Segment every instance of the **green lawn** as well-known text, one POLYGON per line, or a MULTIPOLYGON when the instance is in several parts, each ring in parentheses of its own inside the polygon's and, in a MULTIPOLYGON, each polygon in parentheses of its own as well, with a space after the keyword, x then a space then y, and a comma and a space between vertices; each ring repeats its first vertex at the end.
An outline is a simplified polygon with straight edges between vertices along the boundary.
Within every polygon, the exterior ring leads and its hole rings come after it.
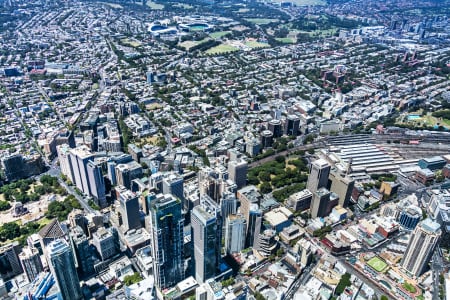
POLYGON ((141 43, 135 40, 131 40, 127 38, 121 40, 122 43, 132 47, 135 48, 139 47, 140 45, 141 47, 141 43))
POLYGON ((269 44, 265 43, 263 43, 255 41, 247 41, 249 42, 245 42, 245 45, 249 47, 254 49, 259 48, 265 48, 269 47, 269 44))
POLYGON ((179 46, 184 48, 185 49, 189 51, 192 47, 199 45, 211 39, 207 38, 205 38, 205 39, 198 41, 185 41, 181 43, 179 43, 179 46))
POLYGON ((377 257, 374 257, 368 261, 367 264, 371 267, 378 272, 382 272, 383 271, 387 268, 387 264, 384 261, 377 257))
POLYGON ((216 39, 222 38, 224 36, 232 32, 230 31, 220 31, 216 32, 213 32, 209 34, 211 38, 216 39))
POLYGON ((274 19, 258 18, 248 18, 244 20, 257 25, 265 25, 271 23, 275 23, 279 21, 278 19, 274 19))
POLYGON ((290 44, 294 43, 295 42, 294 39, 290 38, 275 38, 275 40, 276 40, 283 43, 290 44))
POLYGON ((231 45, 225 44, 221 44, 219 45, 214 47, 207 50, 205 53, 209 55, 215 55, 220 54, 237 51, 240 50, 236 47, 231 45))
POLYGON ((413 293, 413 294, 417 292, 417 290, 415 286, 414 285, 407 283, 409 282, 404 282, 402 286, 408 291, 411 293, 413 293))

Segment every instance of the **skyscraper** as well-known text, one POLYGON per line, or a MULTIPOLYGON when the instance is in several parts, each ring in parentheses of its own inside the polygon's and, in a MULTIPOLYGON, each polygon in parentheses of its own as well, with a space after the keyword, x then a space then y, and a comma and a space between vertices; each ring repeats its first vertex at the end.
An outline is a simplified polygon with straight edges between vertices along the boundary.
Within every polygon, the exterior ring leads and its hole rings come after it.
POLYGON ((61 173, 65 175, 72 182, 74 182, 73 171, 69 155, 69 153, 71 149, 68 144, 57 145, 56 147, 61 173))
POLYGON ((296 115, 288 115, 287 118, 285 127, 286 129, 286 134, 292 136, 296 136, 298 133, 300 125, 300 118, 296 115))
POLYGON ((82 299, 82 295, 80 285, 75 266, 74 257, 71 248, 63 239, 52 241, 47 247, 47 259, 52 275, 53 275, 58 286, 63 300, 75 300, 82 299))
POLYGON ((135 161, 133 159, 133 161, 116 165, 115 170, 115 177, 117 181, 117 185, 122 185, 130 189, 132 180, 137 178, 141 178, 143 174, 143 170, 141 165, 135 161))
POLYGON ((174 174, 172 174, 167 177, 163 179, 162 183, 163 189, 163 193, 166 194, 171 194, 182 201, 184 207, 185 204, 184 195, 183 178, 174 174))
POLYGON ((312 218, 322 217, 326 216, 331 194, 326 188, 321 188, 319 189, 313 193, 313 195, 311 203, 311 214, 312 218))
POLYGON ((326 160, 322 159, 317 159, 319 160, 316 160, 311 163, 310 172, 307 183, 307 189, 311 191, 314 194, 318 189, 322 188, 327 187, 329 174, 330 172, 330 165, 326 160))
POLYGON ((91 253, 89 242, 83 230, 80 226, 76 226, 71 230, 69 234, 70 240, 71 245, 74 253, 75 263, 76 266, 82 274, 86 275, 94 273, 94 260, 91 253))
POLYGON ((247 225, 246 240, 245 247, 253 247, 261 231, 262 223, 262 212, 259 208, 259 204, 252 203, 249 208, 248 218, 247 225))
POLYGON ((247 162, 244 160, 240 160, 238 161, 230 161, 228 164, 228 169, 229 177, 232 181, 236 183, 238 190, 246 185, 247 172, 248 166, 247 162))
POLYGON ((70 164, 72 168, 73 174, 73 182, 77 188, 86 194, 90 195, 89 180, 87 173, 87 165, 90 160, 93 160, 94 156, 90 151, 87 146, 81 146, 70 150, 69 154, 70 164))
POLYGON ((225 231, 225 246, 226 252, 230 254, 233 253, 239 252, 244 249, 245 245, 246 226, 246 222, 245 218, 241 215, 230 215, 226 218, 225 231))
POLYGON ((107 206, 105 191, 106 189, 104 180, 103 175, 101 170, 101 166, 93 161, 88 161, 86 168, 87 174, 89 181, 89 195, 93 196, 94 199, 97 205, 103 208, 107 206))
POLYGON ((226 191, 222 194, 220 201, 222 218, 225 219, 228 215, 232 214, 236 214, 237 208, 237 199, 234 193, 233 193, 226 191))
POLYGON ((329 175, 329 191, 336 193, 339 197, 339 204, 343 207, 347 207, 349 203, 353 189, 354 185, 354 180, 350 177, 344 174, 342 174, 335 170, 332 170, 329 175))
POLYGON ((173 286, 184 279, 183 244, 183 234, 184 220, 182 214, 181 201, 171 196, 166 197, 159 197, 151 202, 150 217, 150 228, 152 251, 154 259, 153 264, 156 286, 161 290, 173 286))
POLYGON ((220 261, 221 253, 222 220, 219 205, 208 196, 203 195, 201 199, 201 204, 193 208, 191 215, 191 225, 192 239, 194 246, 194 251, 193 260, 195 267, 195 277, 198 282, 202 283, 215 276, 218 270, 220 261))
POLYGON ((43 271, 43 266, 40 258, 39 251, 35 248, 29 247, 27 246, 22 249, 22 251, 19 255, 19 259, 23 269, 27 277, 29 282, 31 282, 37 277, 39 273, 43 271))
POLYGON ((261 194, 257 190, 256 186, 250 185, 238 190, 237 197, 241 204, 240 208, 240 212, 246 220, 247 226, 245 247, 253 246, 255 239, 255 233, 256 237, 260 232, 261 226, 262 213, 259 209, 260 198, 262 198, 261 194))
POLYGON ((122 216, 122 220, 125 231, 133 229, 139 229, 141 226, 140 220, 139 205, 139 197, 134 193, 122 187, 122 188, 118 190, 118 196, 120 204, 122 216))
POLYGON ((410 275, 418 277, 424 272, 427 265, 439 240, 441 233, 440 225, 428 218, 417 225, 412 234, 408 245, 402 260, 401 263, 401 267, 407 271, 410 275))
POLYGON ((19 244, 16 240, 16 242, 11 243, 4 246, 0 247, 0 278, 5 280, 5 281, 23 272, 21 266, 18 256, 19 244))
POLYGON ((118 241, 116 241, 116 237, 114 233, 115 228, 113 226, 107 229, 101 228, 93 234, 93 244, 96 248, 100 256, 103 261, 113 256, 117 253, 118 247, 117 248, 118 241))

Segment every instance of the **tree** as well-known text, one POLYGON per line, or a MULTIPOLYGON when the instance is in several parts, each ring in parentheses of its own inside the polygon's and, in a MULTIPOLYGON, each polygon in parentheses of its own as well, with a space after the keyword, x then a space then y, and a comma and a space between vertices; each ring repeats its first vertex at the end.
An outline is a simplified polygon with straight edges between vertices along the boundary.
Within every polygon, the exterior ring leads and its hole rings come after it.
POLYGON ((351 275, 349 273, 345 273, 341 278, 335 290, 335 294, 338 295, 342 294, 346 287, 350 286, 351 284, 350 279, 351 275))
POLYGON ((235 281, 233 277, 229 277, 231 278, 222 281, 221 283, 223 287, 226 287, 234 284, 235 281))
POLYGON ((280 155, 281 156, 277 156, 275 159, 277 162, 281 164, 281 163, 285 163, 285 157, 280 155))
POLYGON ((140 273, 136 272, 132 275, 126 275, 124 278, 124 284, 127 286, 129 286, 136 283, 141 281, 142 279, 140 273))
POLYGON ((255 292, 254 295, 255 299, 258 300, 265 300, 265 298, 261 293, 257 292, 255 292))
POLYGON ((268 182, 264 182, 260 185, 260 189, 261 193, 266 194, 271 192, 272 191, 272 187, 270 183, 268 182))
POLYGON ((263 181, 264 182, 269 182, 271 181, 271 177, 269 172, 265 171, 261 171, 258 176, 259 180, 263 181))
POLYGON ((3 224, 0 228, 0 240, 4 241, 7 240, 11 240, 15 238, 20 236, 20 227, 17 223, 13 222, 3 224))
POLYGON ((11 204, 10 206, 9 202, 5 201, 0 201, 0 211, 3 211, 7 210, 11 208, 11 204))
POLYGON ((387 296, 386 295, 382 295, 380 298, 380 300, 389 300, 387 296))

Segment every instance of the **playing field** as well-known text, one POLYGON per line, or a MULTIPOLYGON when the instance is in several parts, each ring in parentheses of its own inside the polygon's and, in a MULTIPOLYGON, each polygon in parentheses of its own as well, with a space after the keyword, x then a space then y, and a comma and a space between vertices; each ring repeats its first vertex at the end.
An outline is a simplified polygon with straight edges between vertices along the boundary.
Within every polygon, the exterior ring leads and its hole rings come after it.
POLYGON ((141 44, 141 43, 137 41, 128 39, 127 37, 126 39, 122 39, 121 41, 122 43, 130 46, 136 48, 142 45, 141 44))
POLYGON ((276 38, 274 39, 282 43, 289 44, 295 43, 294 39, 290 38, 276 38))
POLYGON ((221 44, 219 45, 207 50, 205 53, 211 55, 223 54, 225 53, 237 51, 240 50, 236 47, 231 45, 225 44, 221 44))
POLYGON ((190 40, 179 43, 179 46, 182 47, 188 51, 193 47, 201 44, 210 40, 209 38, 205 38, 205 39, 198 41, 190 41, 190 40))
POLYGON ((274 19, 256 18, 249 18, 244 20, 254 24, 261 25, 265 25, 270 23, 274 23, 279 21, 278 19, 274 19))
POLYGON ((378 257, 374 257, 368 261, 367 264, 368 265, 378 272, 381 272, 385 270, 387 266, 387 264, 379 258, 378 257))
POLYGON ((230 31, 220 31, 216 32, 213 32, 209 34, 211 38, 218 39, 232 32, 230 31))

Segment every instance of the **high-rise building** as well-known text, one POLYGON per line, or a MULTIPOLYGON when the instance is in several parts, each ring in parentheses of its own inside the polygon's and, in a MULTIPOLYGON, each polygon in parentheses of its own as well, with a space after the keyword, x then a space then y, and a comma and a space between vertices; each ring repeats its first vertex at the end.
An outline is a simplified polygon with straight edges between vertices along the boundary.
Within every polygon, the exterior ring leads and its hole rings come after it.
POLYGON ((262 197, 255 186, 251 185, 238 190, 237 197, 240 202, 240 212, 246 220, 247 227, 246 234, 246 241, 245 246, 248 247, 252 246, 255 240, 255 233, 256 237, 260 232, 261 226, 262 213, 259 209, 259 204, 262 197))
POLYGON ((88 195, 91 195, 90 191, 89 180, 87 173, 87 166, 89 161, 94 159, 94 155, 90 151, 88 147, 83 145, 83 146, 78 147, 70 150, 69 155, 70 163, 72 167, 73 173, 73 182, 79 190, 88 195))
POLYGON ((246 185, 247 172, 248 166, 247 162, 244 160, 240 160, 238 161, 230 161, 228 164, 228 169, 229 177, 232 181, 236 183, 238 190, 246 185))
POLYGON ((80 226, 75 226, 77 227, 73 227, 69 234, 71 246, 74 253, 75 263, 76 269, 77 267, 81 274, 88 275, 94 273, 94 259, 93 259, 90 247, 89 242, 83 230, 80 226))
POLYGON ((246 240, 245 247, 251 247, 255 244, 259 234, 260 234, 262 226, 262 216, 263 216, 262 212, 259 208, 259 204, 252 203, 249 208, 247 224, 246 240))
POLYGON ((139 197, 134 193, 122 187, 122 188, 118 190, 118 197, 120 204, 121 209, 123 226, 126 231, 133 229, 139 229, 141 226, 140 220, 139 203, 139 197))
POLYGON ((150 220, 149 224, 151 237, 152 253, 154 258, 153 267, 156 285, 159 290, 171 287, 184 279, 184 269, 183 252, 184 234, 183 236, 184 220, 182 214, 182 208, 181 201, 171 196, 166 197, 158 197, 151 202, 150 216, 150 220))
POLYGON ((115 228, 113 226, 106 230, 103 226, 93 234, 93 244, 96 248, 100 256, 103 261, 115 255, 118 249, 117 245, 118 245, 117 237, 114 232, 115 228))
POLYGON ((122 163, 118 164, 115 168, 115 175, 117 183, 117 185, 121 185, 124 186, 129 189, 131 188, 131 183, 133 179, 141 178, 143 174, 143 170, 141 165, 135 161, 133 159, 133 161, 126 163, 122 163))
POLYGON ((245 245, 245 240, 246 230, 247 226, 245 218, 241 215, 230 215, 226 218, 225 231, 225 249, 228 254, 235 253, 239 252, 244 249, 245 245))
POLYGON ((104 180, 100 165, 92 160, 88 162, 86 167, 89 184, 89 195, 93 196, 94 200, 99 207, 103 208, 107 206, 105 191, 106 193, 106 189, 104 180))
POLYGON ((292 136, 296 136, 298 133, 300 125, 300 118, 296 115, 288 115, 286 120, 286 124, 285 126, 286 130, 286 134, 292 136))
POLYGON ((313 197, 311 203, 311 214, 312 218, 323 217, 327 216, 327 212, 330 200, 331 192, 329 191, 325 188, 320 188, 315 192, 313 193, 313 197))
POLYGON ((57 145, 56 147, 58 158, 59 163, 61 171, 61 173, 65 175, 73 184, 74 181, 74 176, 70 158, 69 155, 71 149, 69 145, 67 144, 57 145))
POLYGON ((75 266, 74 257, 71 248, 65 241, 60 239, 52 242, 47 246, 47 259, 52 274, 59 288, 63 300, 75 300, 82 299, 82 294, 75 266))
POLYGON ((129 153, 135 161, 140 162, 140 160, 143 156, 143 154, 142 149, 138 147, 134 144, 131 144, 131 143, 127 145, 127 148, 129 153))
POLYGON ((21 273, 22 273, 22 268, 18 257, 19 245, 18 241, 11 243, 4 246, 0 247, 0 278, 6 281, 7 280, 21 273))
POLYGON ((423 273, 432 255, 441 235, 440 225, 428 218, 419 223, 414 230, 410 238, 410 240, 401 262, 401 267, 407 271, 410 275, 418 277, 423 273))
POLYGON ((275 119, 271 119, 268 124, 268 128, 272 133, 274 138, 281 137, 283 133, 283 130, 281 120, 275 119))
POLYGON ((41 261, 38 249, 26 246, 22 250, 22 251, 19 255, 19 259, 23 269, 27 277, 29 282, 32 282, 38 275, 38 274, 44 270, 43 268, 42 261, 41 261))
POLYGON ((311 163, 310 172, 307 183, 307 189, 311 191, 314 194, 318 189, 322 188, 326 188, 328 184, 328 179, 330 171, 330 164, 326 160, 322 159, 318 159, 311 163))
POLYGON ((302 211, 310 208, 313 195, 312 194, 308 189, 305 189, 290 196, 289 195, 288 201, 288 205, 295 211, 302 211))
POLYGON ((174 196, 182 201, 184 207, 185 202, 184 195, 183 178, 174 174, 170 174, 170 175, 164 178, 162 182, 162 190, 164 194, 170 194, 174 196))
POLYGON ((218 272, 221 255, 222 219, 220 209, 220 206, 209 197, 205 195, 201 199, 201 204, 193 208, 191 215, 191 235, 194 247, 193 259, 193 263, 195 267, 195 277, 198 282, 202 283, 209 279, 214 277, 218 272))
POLYGON ((223 166, 219 167, 214 168, 207 167, 201 168, 198 173, 199 191, 201 196, 205 194, 211 197, 214 201, 219 202, 220 199, 223 193, 227 190, 228 186, 227 182, 229 178, 227 169, 223 166))
POLYGON ((265 131, 261 132, 261 147, 264 148, 272 147, 273 143, 273 135, 272 131, 268 130, 263 130, 265 131))
POLYGON ((227 216, 232 214, 236 214, 237 210, 237 199, 234 193, 232 193, 227 191, 223 193, 221 198, 220 201, 221 210, 223 219, 226 219, 227 216))
POLYGON ((330 172, 329 179, 329 190, 337 194, 339 198, 339 204, 343 207, 347 207, 349 203, 353 189, 354 185, 354 180, 350 177, 344 174, 342 174, 335 170, 330 172))

